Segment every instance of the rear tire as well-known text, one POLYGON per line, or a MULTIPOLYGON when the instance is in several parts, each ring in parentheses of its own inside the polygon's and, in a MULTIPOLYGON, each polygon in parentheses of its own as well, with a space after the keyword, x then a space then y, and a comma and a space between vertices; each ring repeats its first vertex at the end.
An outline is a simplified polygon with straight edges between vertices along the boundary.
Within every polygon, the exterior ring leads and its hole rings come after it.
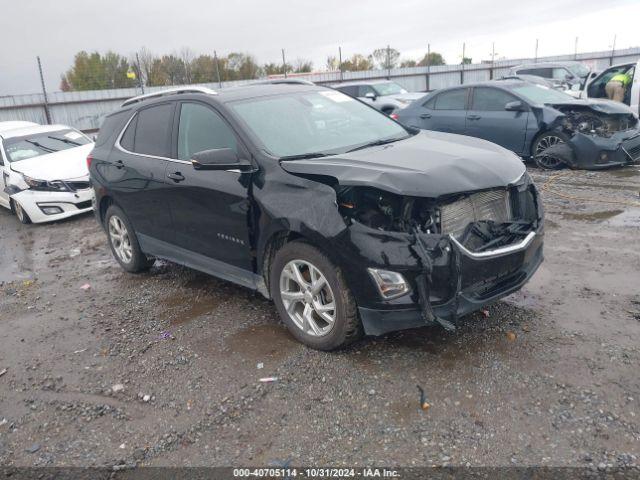
POLYGON ((23 224, 30 224, 32 223, 30 218, 19 203, 12 199, 10 201, 11 209, 15 214, 19 221, 23 224))
POLYGON ((340 268, 334 265, 324 253, 308 243, 300 241, 294 241, 284 245, 275 255, 270 271, 270 290, 278 312, 291 334, 302 343, 312 348, 327 351, 343 347, 362 337, 362 326, 358 316, 356 302, 346 283, 340 268))
POLYGON ((544 151, 548 148, 552 146, 568 142, 568 137, 564 134, 560 132, 546 132, 537 137, 532 147, 532 156, 537 166, 543 169, 554 170, 565 168, 567 164, 561 160, 554 156, 545 156, 544 151))
POLYGON ((105 217, 104 223, 110 248, 115 258, 124 270, 131 273, 138 273, 146 270, 153 264, 140 249, 139 243, 134 230, 128 218, 122 210, 115 205, 111 205, 107 210, 105 217))

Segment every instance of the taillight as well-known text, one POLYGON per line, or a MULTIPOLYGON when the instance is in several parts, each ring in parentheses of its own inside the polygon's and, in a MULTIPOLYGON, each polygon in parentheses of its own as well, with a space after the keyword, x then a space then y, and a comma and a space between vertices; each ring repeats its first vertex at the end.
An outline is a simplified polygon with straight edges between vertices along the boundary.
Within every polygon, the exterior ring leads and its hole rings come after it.
POLYGON ((393 113, 389 115, 390 117, 391 118, 395 120, 399 120, 397 119, 399 118, 397 114, 393 113))
POLYGON ((86 161, 87 165, 87 169, 90 169, 93 158, 92 154, 91 153, 87 156, 86 161))

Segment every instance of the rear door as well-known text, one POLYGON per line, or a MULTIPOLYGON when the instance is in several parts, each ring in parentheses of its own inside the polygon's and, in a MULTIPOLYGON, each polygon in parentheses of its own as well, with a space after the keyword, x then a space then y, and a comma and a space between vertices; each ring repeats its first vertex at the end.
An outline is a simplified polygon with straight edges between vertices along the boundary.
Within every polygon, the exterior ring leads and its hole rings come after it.
POLYGON ((137 234, 168 242, 172 242, 173 234, 171 220, 165 196, 166 192, 165 172, 170 154, 171 137, 175 102, 167 102, 140 109, 134 114, 116 143, 116 147, 110 156, 105 178, 107 178, 116 203, 121 206, 131 221, 137 234))
POLYGON ((467 113, 466 134, 472 136, 484 139, 500 145, 521 155, 524 148, 529 112, 511 111, 505 110, 505 105, 510 102, 518 101, 519 99, 504 90, 492 87, 474 87, 472 93, 471 106, 467 113))
POLYGON ((253 271, 250 252, 249 225, 249 206, 248 189, 252 174, 236 171, 217 171, 195 170, 190 161, 194 153, 212 149, 230 148, 236 151, 240 157, 248 159, 249 155, 232 129, 217 110, 208 104, 195 101, 184 101, 179 104, 174 129, 173 159, 167 165, 166 175, 169 186, 166 197, 170 206, 175 232, 175 244, 186 250, 240 269, 253 271))
POLYGON ((469 88, 457 88, 440 93, 426 101, 419 110, 417 121, 418 127, 423 129, 462 134, 466 134, 466 112, 469 88))

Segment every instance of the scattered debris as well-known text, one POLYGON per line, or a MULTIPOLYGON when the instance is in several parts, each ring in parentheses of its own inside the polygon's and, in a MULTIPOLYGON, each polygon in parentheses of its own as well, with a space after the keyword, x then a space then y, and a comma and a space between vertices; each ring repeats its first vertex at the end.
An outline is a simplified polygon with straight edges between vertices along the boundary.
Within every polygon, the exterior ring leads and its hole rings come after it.
POLYGON ((89 290, 90 288, 91 290, 91 285, 88 283, 84 284, 79 288, 85 291, 89 290))
POLYGON ((370 389, 368 392, 369 395, 375 395, 376 392, 375 389, 370 389))
POLYGON ((431 405, 427 401, 425 393, 422 387, 418 385, 416 385, 418 390, 419 390, 420 396, 420 406, 423 411, 427 411, 430 407, 431 405))
POLYGON ((83 348, 85 349, 76 350, 72 353, 77 354, 82 353, 88 350, 86 349, 88 348, 83 348))
POLYGON ((510 341, 515 341, 517 337, 516 336, 515 332, 511 331, 508 331, 506 334, 507 339, 510 341))
POLYGON ((490 314, 488 310, 486 309, 484 309, 481 311, 483 315, 485 318, 489 318, 490 316, 490 314))
POLYGON ((7 371, 6 367, 4 370, 3 368, 0 372, 0 377, 4 375, 4 373, 5 375, 7 371))
POLYGON ((81 250, 79 249, 71 249, 69 252, 69 257, 72 258, 73 258, 80 255, 81 254, 81 250))
POLYGON ((160 339, 167 339, 171 338, 171 333, 168 331, 164 331, 160 333, 159 338, 160 339))
POLYGON ((115 393, 125 390, 123 389, 125 388, 123 384, 116 384, 112 386, 111 390, 115 393))
POLYGON ((256 367, 258 368, 256 369, 262 369, 264 367, 264 363, 260 362, 261 363, 258 363, 256 367))
POLYGON ((145 402, 149 402, 151 398, 152 397, 148 394, 144 394, 146 395, 143 395, 142 400, 145 402))
POLYGON ((32 454, 33 454, 39 451, 41 447, 39 444, 35 443, 29 447, 25 449, 25 452, 32 454))
POLYGON ((120 449, 124 449, 126 448, 126 444, 124 443, 120 444, 119 447, 120 449))
POLYGON ((22 286, 25 287, 30 287, 35 282, 32 280, 25 280, 22 282, 22 286))
POLYGON ((274 382, 278 381, 278 377, 265 377, 259 379, 259 382, 266 383, 274 382))
POLYGON ((2 418, 4 419, 0 420, 0 426, 2 426, 8 423, 9 422, 5 419, 7 418, 2 418))

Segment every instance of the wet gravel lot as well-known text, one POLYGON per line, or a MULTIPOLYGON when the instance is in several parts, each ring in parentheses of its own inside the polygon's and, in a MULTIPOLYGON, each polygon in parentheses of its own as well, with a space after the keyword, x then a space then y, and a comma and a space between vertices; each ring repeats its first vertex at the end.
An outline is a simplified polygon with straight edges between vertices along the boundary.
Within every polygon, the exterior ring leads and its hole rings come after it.
POLYGON ((20 466, 90 466, 143 465, 216 466, 267 465, 290 460, 293 465, 377 465, 400 466, 447 465, 527 465, 608 467, 638 465, 640 452, 640 168, 601 172, 529 170, 543 192, 546 214, 545 263, 524 290, 464 320, 454 334, 435 326, 364 340, 346 350, 333 353, 315 352, 295 342, 278 320, 274 306, 256 293, 170 263, 158 262, 147 274, 126 275, 111 257, 104 234, 90 215, 51 225, 21 225, 4 208, 0 212, 0 373, 0 433, 0 464, 20 466), (424 388, 431 408, 420 410, 417 384, 424 388), (260 383, 260 377, 278 377, 276 382, 260 383))

